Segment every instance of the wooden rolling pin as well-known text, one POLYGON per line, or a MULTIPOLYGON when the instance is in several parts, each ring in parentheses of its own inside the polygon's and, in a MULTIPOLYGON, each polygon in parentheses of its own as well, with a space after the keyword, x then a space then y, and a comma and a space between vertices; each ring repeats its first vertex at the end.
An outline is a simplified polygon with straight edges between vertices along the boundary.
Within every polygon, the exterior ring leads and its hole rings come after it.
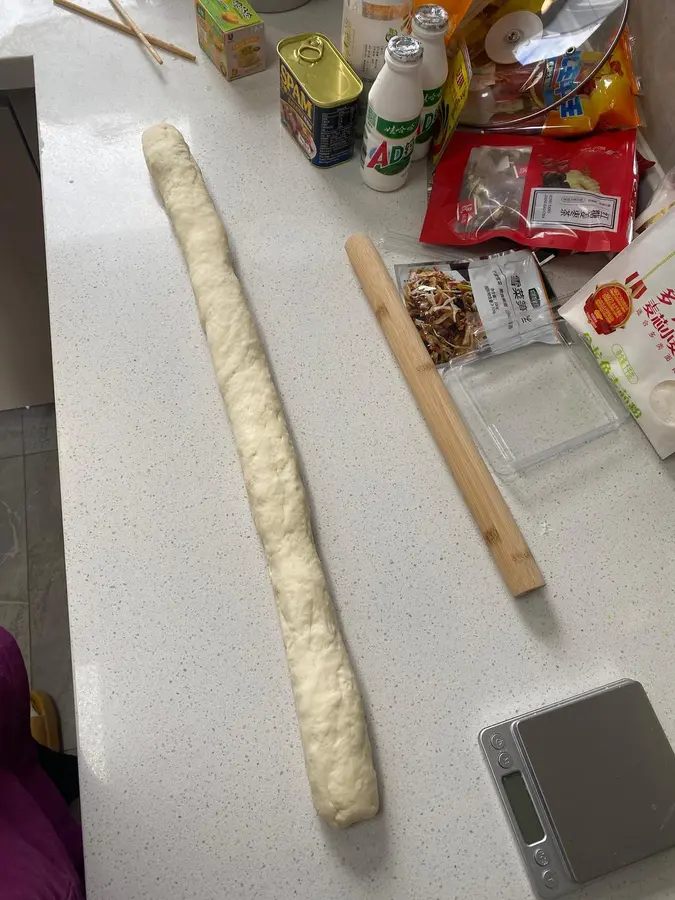
POLYGON ((357 234, 347 240, 345 249, 360 283, 428 425, 481 532, 508 587, 516 598, 545 585, 544 579, 503 497, 486 466, 467 427, 442 381, 425 347, 377 250, 367 235, 357 234))

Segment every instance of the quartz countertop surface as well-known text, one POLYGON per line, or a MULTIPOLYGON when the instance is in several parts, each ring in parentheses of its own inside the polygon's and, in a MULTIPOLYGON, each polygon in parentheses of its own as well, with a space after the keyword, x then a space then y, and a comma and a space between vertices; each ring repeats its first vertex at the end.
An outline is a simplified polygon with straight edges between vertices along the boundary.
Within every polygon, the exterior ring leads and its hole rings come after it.
MULTIPOLYGON (((34 56, 39 121, 60 466, 89 900, 162 900, 183 898, 409 900, 527 897, 531 890, 476 739, 482 727, 626 676, 642 681, 670 740, 675 740, 675 574, 673 520, 675 462, 660 462, 635 423, 500 484, 547 580, 547 588, 517 602, 508 594, 437 450, 350 269, 342 244, 351 232, 419 234, 427 180, 421 165, 403 191, 385 196, 364 188, 355 161, 327 171, 314 170, 280 126, 275 44, 284 35, 317 29, 339 38, 338 0, 317 0, 291 13, 265 17, 269 62, 266 72, 228 84, 198 47, 193 5, 179 0, 126 3, 142 28, 197 53, 196 65, 166 54, 160 69, 134 40, 39 0, 5 0, 0 27, 0 57, 34 56), (232 240, 236 265, 263 336, 310 493, 317 539, 367 707, 383 800, 378 818, 340 833, 325 827, 313 812, 270 582, 180 250, 147 173, 139 139, 144 128, 164 119, 179 127, 192 148, 232 240)), ((675 854, 664 854, 587 888, 584 899, 675 898, 675 854)), ((576 257, 553 273, 562 293, 578 287, 603 265, 602 257, 576 257)), ((89 6, 116 15, 103 0, 89 6)))

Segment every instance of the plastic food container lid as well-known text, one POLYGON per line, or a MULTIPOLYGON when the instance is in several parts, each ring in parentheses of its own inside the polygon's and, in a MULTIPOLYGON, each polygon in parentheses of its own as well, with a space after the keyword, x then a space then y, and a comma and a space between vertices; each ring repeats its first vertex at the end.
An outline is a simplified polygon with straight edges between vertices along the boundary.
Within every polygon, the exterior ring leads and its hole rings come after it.
POLYGON ((558 342, 553 345, 536 341, 497 353, 479 351, 455 360, 441 371, 441 375, 476 439, 487 462, 498 475, 508 477, 614 431, 630 417, 584 344, 562 320, 556 322, 558 342))

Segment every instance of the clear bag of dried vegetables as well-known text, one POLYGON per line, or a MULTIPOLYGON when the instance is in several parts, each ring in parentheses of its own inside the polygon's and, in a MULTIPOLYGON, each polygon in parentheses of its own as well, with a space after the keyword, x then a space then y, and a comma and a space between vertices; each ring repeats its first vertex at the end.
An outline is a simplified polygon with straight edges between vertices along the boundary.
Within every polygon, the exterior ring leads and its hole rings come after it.
POLYGON ((460 132, 455 133, 434 174, 432 189, 420 241, 454 246, 477 244, 495 238, 509 238, 528 247, 547 247, 565 250, 618 252, 628 245, 631 238, 637 193, 636 133, 632 131, 598 134, 586 138, 566 141, 537 136, 460 132))
POLYGON ((440 366, 481 348, 496 351, 521 345, 531 341, 556 342, 556 333, 547 290, 538 265, 530 251, 512 251, 483 259, 396 265, 396 276, 403 300, 435 364, 440 366))

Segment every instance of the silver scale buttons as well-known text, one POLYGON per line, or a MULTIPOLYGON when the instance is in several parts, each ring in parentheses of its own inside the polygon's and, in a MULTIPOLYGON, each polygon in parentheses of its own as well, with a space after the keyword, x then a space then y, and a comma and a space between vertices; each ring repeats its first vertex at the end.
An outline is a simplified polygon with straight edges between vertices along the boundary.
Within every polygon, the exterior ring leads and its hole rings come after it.
MULTIPOLYGON (((494 733, 490 739, 490 743, 495 750, 499 751, 498 763, 502 769, 512 768, 513 762, 509 754, 504 751, 506 744, 504 737, 498 733, 494 733)), ((557 873, 550 869, 548 869, 542 873, 542 879, 545 886, 551 890, 558 886, 559 881, 557 873)), ((547 852, 542 848, 538 848, 533 855, 534 860, 537 865, 543 868, 547 867, 550 863, 550 858, 547 852)))

